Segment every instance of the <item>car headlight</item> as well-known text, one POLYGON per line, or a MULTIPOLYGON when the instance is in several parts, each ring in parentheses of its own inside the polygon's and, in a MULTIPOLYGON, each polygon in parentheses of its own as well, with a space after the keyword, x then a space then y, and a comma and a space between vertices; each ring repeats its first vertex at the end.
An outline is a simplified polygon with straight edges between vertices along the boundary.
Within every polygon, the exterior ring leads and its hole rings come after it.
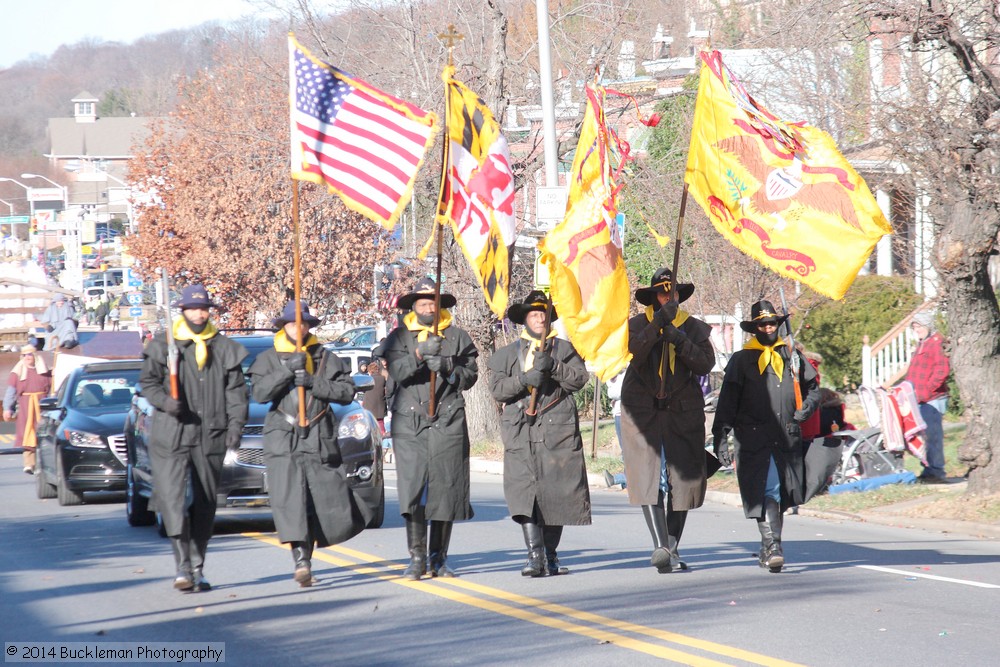
POLYGON ((102 437, 98 435, 86 432, 65 429, 64 432, 66 439, 70 445, 81 447, 88 447, 99 448, 106 447, 106 443, 102 437))
POLYGON ((368 438, 370 434, 370 427, 365 418, 364 412, 350 414, 340 422, 338 430, 338 438, 354 438, 359 440, 363 440, 368 438))

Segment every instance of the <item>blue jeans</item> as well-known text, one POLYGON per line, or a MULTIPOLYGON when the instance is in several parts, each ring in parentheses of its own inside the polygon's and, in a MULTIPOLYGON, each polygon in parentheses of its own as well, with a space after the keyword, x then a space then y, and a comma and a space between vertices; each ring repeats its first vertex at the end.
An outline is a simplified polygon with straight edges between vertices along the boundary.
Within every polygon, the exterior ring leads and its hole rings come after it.
MULTIPOLYGON (((622 446, 621 421, 620 414, 614 416, 616 433, 620 449, 622 446)), ((622 487, 623 489, 626 488, 627 483, 625 473, 614 473, 614 482, 622 487)))
POLYGON ((769 458, 769 463, 765 491, 765 498, 771 498, 780 504, 781 498, 781 491, 780 479, 773 456, 769 458))
POLYGON ((943 426, 942 419, 947 399, 941 399, 919 404, 920 413, 926 425, 926 430, 923 435, 926 449, 927 464, 921 476, 926 476, 942 478, 946 477, 943 447, 943 426))

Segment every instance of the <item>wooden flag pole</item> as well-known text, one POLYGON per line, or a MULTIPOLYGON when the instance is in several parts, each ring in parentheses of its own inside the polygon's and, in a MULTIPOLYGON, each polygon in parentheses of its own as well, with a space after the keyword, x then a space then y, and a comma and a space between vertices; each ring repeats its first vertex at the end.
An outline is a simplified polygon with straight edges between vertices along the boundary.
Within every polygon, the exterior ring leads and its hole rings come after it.
MULTIPOLYGON (((677 225, 672 271, 672 280, 670 296, 671 301, 679 302, 679 294, 677 289, 679 262, 683 228, 688 196, 688 185, 685 181, 683 189, 677 225)), ((662 351, 660 365, 660 383, 658 392, 656 396, 657 405, 658 409, 666 409, 667 364, 670 344, 665 341, 662 346, 662 351)))
MULTIPOLYGON (((297 330, 295 345, 295 351, 300 354, 303 350, 304 342, 302 332, 302 324, 300 266, 300 243, 299 204, 299 181, 293 179, 292 208, 293 230, 293 292, 295 304, 295 319, 297 330)), ((298 418, 300 427, 305 428, 308 424, 306 413, 306 402, 305 387, 299 386, 297 390, 298 396, 298 418)))
MULTIPOLYGON (((436 220, 434 224, 438 225, 437 234, 437 253, 434 300, 435 308, 433 326, 433 335, 439 335, 440 316, 442 264, 443 244, 443 225, 439 219, 441 212, 441 206, 445 191, 445 186, 450 164, 450 137, 448 127, 448 121, 450 113, 450 90, 446 81, 445 108, 442 159, 442 169, 436 220)), ((448 49, 448 68, 453 67, 453 47, 465 37, 456 31, 454 24, 450 24, 446 33, 439 34, 438 37, 448 49)), ((437 372, 432 372, 430 376, 429 390, 430 394, 428 405, 428 417, 433 418, 436 413, 437 372)))

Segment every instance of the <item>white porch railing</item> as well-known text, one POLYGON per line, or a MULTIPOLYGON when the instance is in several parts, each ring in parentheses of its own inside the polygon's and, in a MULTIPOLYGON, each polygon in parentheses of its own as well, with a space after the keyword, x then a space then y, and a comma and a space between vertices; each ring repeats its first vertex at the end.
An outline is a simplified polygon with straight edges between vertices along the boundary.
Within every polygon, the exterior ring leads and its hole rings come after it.
POLYGON ((871 346, 867 335, 863 338, 862 361, 862 384, 871 387, 880 387, 894 384, 904 376, 918 341, 910 327, 913 317, 920 312, 937 307, 935 301, 927 301, 908 315, 871 346))

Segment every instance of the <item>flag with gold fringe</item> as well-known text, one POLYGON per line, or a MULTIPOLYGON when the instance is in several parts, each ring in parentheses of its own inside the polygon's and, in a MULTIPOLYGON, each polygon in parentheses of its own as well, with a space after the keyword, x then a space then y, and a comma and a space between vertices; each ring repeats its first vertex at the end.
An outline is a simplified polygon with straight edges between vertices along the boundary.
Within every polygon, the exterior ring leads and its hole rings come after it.
POLYGON ((446 121, 449 163, 442 188, 438 211, 439 222, 451 222, 454 235, 478 279, 489 307, 500 318, 504 317, 508 302, 511 248, 515 240, 515 192, 508 145, 491 111, 479 97, 454 77, 454 66, 448 65, 443 74, 448 96, 446 121))
POLYGON ((756 101, 729 70, 718 51, 701 53, 702 64, 685 179, 693 195, 719 232, 739 249, 776 273, 801 282, 832 299, 842 299, 881 236, 893 232, 865 182, 842 155, 829 134, 802 122, 788 122, 778 118, 756 101))
POLYGON ((622 253, 622 243, 615 224, 617 187, 615 180, 620 170, 613 167, 612 140, 618 141, 607 129, 604 112, 605 88, 589 83, 586 90, 587 103, 570 178, 566 215, 563 221, 548 233, 539 245, 541 257, 549 272, 551 297, 571 342, 583 358, 590 363, 601 380, 606 380, 618 373, 629 360, 627 323, 631 296, 622 253))
POLYGON ((347 207, 391 229, 411 197, 416 175, 436 134, 437 116, 379 90, 318 59, 289 35, 289 59, 291 166, 292 178, 326 185, 330 192, 338 194, 347 207))

